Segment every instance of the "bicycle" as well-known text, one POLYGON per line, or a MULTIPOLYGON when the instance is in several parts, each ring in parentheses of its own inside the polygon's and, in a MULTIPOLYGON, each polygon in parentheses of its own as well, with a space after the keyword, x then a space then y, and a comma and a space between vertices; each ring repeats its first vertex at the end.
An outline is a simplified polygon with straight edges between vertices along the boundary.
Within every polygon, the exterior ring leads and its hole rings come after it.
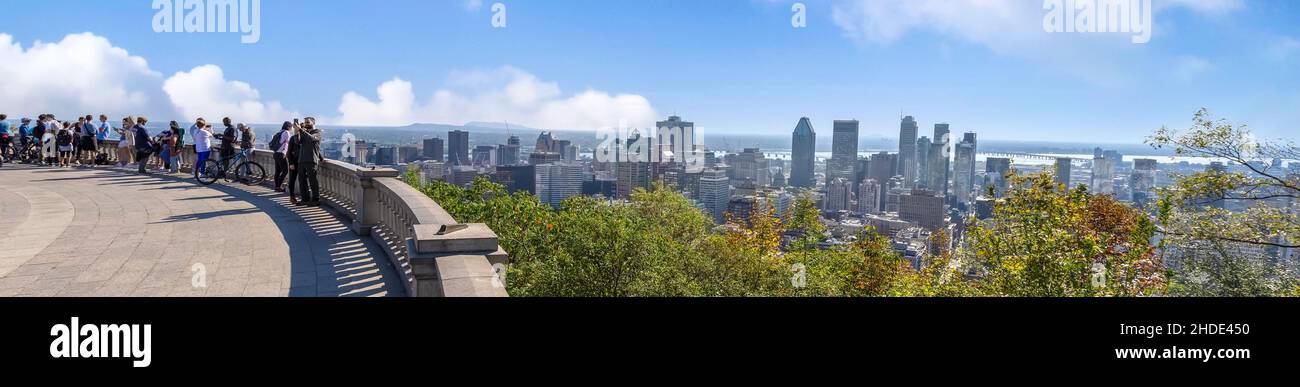
POLYGON ((223 178, 228 182, 239 182, 253 186, 262 184, 266 179, 265 169, 259 164, 250 159, 251 150, 244 150, 235 154, 228 164, 234 166, 233 174, 228 172, 224 162, 212 159, 206 160, 202 166, 196 169, 195 177, 198 182, 204 185, 210 185, 223 178))

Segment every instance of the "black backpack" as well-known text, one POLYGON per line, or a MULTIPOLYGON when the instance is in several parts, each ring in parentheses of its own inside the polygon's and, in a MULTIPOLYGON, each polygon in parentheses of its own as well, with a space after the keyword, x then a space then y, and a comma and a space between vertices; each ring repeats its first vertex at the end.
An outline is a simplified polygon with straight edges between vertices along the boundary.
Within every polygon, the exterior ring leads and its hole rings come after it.
POLYGON ((281 138, 285 131, 280 131, 273 137, 268 145, 270 150, 278 153, 278 149, 280 148, 281 142, 281 138))

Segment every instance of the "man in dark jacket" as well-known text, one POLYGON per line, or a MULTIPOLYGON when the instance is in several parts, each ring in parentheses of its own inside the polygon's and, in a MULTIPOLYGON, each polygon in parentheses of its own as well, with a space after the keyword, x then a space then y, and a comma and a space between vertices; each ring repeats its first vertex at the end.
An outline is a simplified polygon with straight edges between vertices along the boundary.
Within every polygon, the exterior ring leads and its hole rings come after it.
POLYGON ((138 161, 138 173, 143 174, 147 173, 146 166, 150 157, 153 152, 153 145, 148 132, 145 126, 149 120, 145 117, 138 117, 136 121, 136 125, 132 127, 135 143, 134 145, 137 151, 136 158, 138 161))
POLYGON ((291 204, 297 205, 299 203, 297 194, 298 178, 297 161, 299 149, 299 134, 302 128, 297 124, 295 119, 295 123, 292 128, 292 134, 288 138, 288 142, 286 154, 286 163, 288 167, 287 192, 289 196, 291 204))
POLYGON ((315 126, 315 118, 309 117, 304 120, 302 129, 297 137, 298 138, 297 171, 303 203, 307 205, 318 206, 320 198, 319 185, 317 174, 318 165, 324 161, 320 154, 320 145, 322 138, 320 131, 315 126))
POLYGON ((221 138, 222 141, 220 151, 221 162, 226 170, 230 170, 230 160, 234 157, 235 151, 235 143, 237 140, 237 131, 232 122, 231 118, 225 117, 223 120, 223 124, 225 128, 221 138))

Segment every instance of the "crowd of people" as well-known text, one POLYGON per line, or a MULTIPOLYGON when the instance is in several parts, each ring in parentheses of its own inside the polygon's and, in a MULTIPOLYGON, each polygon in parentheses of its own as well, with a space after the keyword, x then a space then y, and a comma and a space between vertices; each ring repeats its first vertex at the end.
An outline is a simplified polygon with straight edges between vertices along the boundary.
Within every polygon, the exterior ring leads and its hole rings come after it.
MULTIPOLYGON (((195 178, 204 171, 207 160, 212 159, 213 141, 218 141, 216 159, 226 171, 231 168, 230 162, 241 152, 246 159, 255 147, 256 135, 252 127, 241 123, 236 125, 229 117, 223 118, 220 134, 203 118, 197 118, 188 130, 175 121, 171 121, 168 128, 151 135, 148 127, 149 119, 143 116, 123 118, 117 126, 110 123, 107 115, 99 115, 97 121, 93 115, 78 116, 76 122, 58 120, 53 114, 40 114, 35 121, 23 117, 17 126, 10 124, 7 114, 0 114, 0 162, 25 161, 36 165, 60 168, 93 168, 97 166, 125 168, 133 164, 138 174, 157 172, 177 174, 184 163, 190 161, 195 178), (195 160, 186 160, 186 134, 193 140, 195 160), (117 141, 115 150, 103 149, 110 139, 117 141)), ((313 117, 286 121, 268 143, 268 149, 274 153, 274 187, 277 192, 287 192, 293 205, 317 206, 320 202, 318 167, 324 160, 320 153, 321 133, 313 117)))

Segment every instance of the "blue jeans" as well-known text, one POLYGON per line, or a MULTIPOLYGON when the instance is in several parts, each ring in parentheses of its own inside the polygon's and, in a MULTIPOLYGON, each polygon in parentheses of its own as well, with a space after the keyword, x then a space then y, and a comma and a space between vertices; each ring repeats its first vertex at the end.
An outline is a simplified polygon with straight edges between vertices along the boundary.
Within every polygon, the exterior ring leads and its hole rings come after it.
POLYGON ((208 159, 211 153, 209 150, 205 152, 196 152, 197 158, 193 168, 194 173, 196 177, 199 176, 201 169, 205 167, 204 165, 206 160, 208 159))

